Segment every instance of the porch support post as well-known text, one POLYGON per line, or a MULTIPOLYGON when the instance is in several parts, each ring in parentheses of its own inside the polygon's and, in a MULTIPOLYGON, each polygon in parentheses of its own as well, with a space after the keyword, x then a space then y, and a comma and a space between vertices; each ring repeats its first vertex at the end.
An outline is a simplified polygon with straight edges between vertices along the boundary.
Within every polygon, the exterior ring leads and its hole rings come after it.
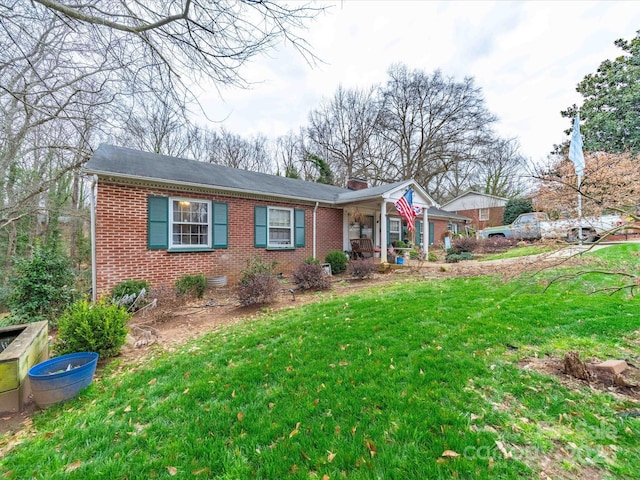
POLYGON ((423 237, 424 239, 422 248, 426 259, 428 257, 430 232, 428 214, 428 206, 425 206, 423 210, 423 237))
POLYGON ((380 213, 380 249, 381 247, 380 255, 381 263, 388 263, 387 254, 387 235, 386 206, 387 202, 383 199, 381 203, 380 213))

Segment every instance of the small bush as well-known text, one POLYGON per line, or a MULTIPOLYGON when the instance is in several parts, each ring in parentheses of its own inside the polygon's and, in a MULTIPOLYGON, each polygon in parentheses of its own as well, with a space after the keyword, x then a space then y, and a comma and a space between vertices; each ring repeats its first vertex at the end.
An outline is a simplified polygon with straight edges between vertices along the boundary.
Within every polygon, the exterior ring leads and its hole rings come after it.
POLYGON ((300 290, 325 290, 331 287, 331 283, 329 277, 319 263, 303 263, 292 273, 292 280, 300 290))
POLYGON ((331 271, 333 274, 337 274, 345 272, 347 267, 348 257, 343 251, 339 250, 332 250, 327 254, 325 258, 325 262, 331 264, 331 271))
POLYGON ((276 299, 280 289, 280 285, 274 273, 276 262, 269 264, 265 263, 260 256, 256 255, 247 260, 247 266, 242 272, 242 277, 238 286, 238 291, 239 301, 242 306, 259 305, 263 305, 271 303, 276 299))
POLYGON ((178 296, 188 295, 197 298, 201 298, 203 297, 207 287, 207 281, 204 274, 197 274, 193 275, 189 274, 185 274, 177 279, 174 284, 178 296))
POLYGON ((512 238, 498 237, 492 237, 479 242, 483 253, 499 253, 505 251, 516 244, 518 241, 512 238))
POLYGON ((438 258, 436 254, 432 252, 429 252, 428 255, 428 261, 431 262, 437 262, 438 258))
POLYGON ((72 268, 70 259, 62 251, 57 243, 44 246, 36 246, 31 258, 19 260, 14 275, 9 281, 13 288, 6 299, 15 323, 25 323, 44 320, 54 323, 56 317, 72 304, 76 297, 75 284, 75 274, 72 268))
POLYGON ((460 237, 453 240, 452 245, 448 252, 449 253, 460 254, 464 252, 470 253, 476 250, 478 246, 478 240, 473 237, 460 237))
POLYGON ((59 354, 63 354, 87 351, 97 352, 102 358, 111 357, 117 355, 125 341, 127 333, 126 325, 131 316, 123 307, 103 301, 94 305, 86 300, 80 300, 73 304, 58 320, 58 339, 54 347, 55 351, 59 354))
POLYGON ((368 258, 364 258, 362 259, 357 259, 351 260, 348 264, 348 273, 352 276, 361 279, 367 278, 371 278, 377 270, 377 268, 372 259, 368 258))
POLYGON ((238 292, 239 302, 242 306, 259 305, 263 305, 271 303, 275 301, 280 290, 280 285, 275 275, 268 273, 258 273, 247 279, 240 281, 238 292))
POLYGON ((112 302, 119 305, 126 306, 129 310, 134 312, 146 305, 144 298, 150 287, 148 282, 145 280, 135 280, 131 279, 120 283, 114 286, 111 291, 111 296, 112 302))
POLYGON ((460 253, 448 253, 445 258, 446 263, 457 263, 460 261, 467 260, 471 260, 473 259, 473 255, 471 253, 467 252, 464 252, 460 253))
POLYGON ((317 259, 312 256, 310 256, 304 260, 304 263, 309 264, 315 264, 320 265, 320 260, 317 259))

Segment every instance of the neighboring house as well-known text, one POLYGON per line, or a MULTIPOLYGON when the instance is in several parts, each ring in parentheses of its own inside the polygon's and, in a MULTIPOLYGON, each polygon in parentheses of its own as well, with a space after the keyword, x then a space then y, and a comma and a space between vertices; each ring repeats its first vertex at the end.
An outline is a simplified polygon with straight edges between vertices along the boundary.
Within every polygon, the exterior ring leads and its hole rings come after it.
POLYGON ((443 210, 456 213, 470 219, 470 226, 477 231, 492 226, 502 225, 503 221, 504 208, 508 200, 507 198, 484 194, 472 191, 468 191, 441 206, 443 210))
POLYGON ((453 234, 467 235, 467 227, 471 220, 469 218, 459 214, 432 207, 428 209, 428 215, 430 226, 430 232, 429 245, 443 246, 444 242, 444 237, 453 234))
POLYGON ((371 238, 381 262, 387 262, 387 248, 392 240, 407 237, 406 229, 394 206, 410 186, 413 190, 413 204, 423 208, 423 214, 417 218, 415 231, 411 235, 414 242, 423 243, 424 225, 430 225, 429 243, 452 224, 451 214, 429 208, 436 206, 433 200, 413 179, 367 189, 366 181, 350 182, 351 189, 271 175, 107 145, 100 145, 86 165, 83 172, 92 177, 93 292, 98 296, 108 293, 113 286, 128 279, 147 280, 153 286, 171 286, 180 275, 202 273, 208 277, 227 276, 230 283, 238 280, 249 259, 257 255, 266 263, 277 262, 277 272, 289 273, 311 256, 321 260, 332 250, 349 251, 352 238, 371 238))

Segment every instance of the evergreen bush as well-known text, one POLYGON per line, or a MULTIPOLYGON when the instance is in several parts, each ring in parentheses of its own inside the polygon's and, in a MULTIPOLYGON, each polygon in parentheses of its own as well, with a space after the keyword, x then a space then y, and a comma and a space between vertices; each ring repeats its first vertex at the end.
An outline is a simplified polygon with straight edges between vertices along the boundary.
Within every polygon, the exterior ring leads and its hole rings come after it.
POLYGON ((174 284, 178 296, 188 295, 197 298, 203 298, 205 292, 207 287, 207 281, 204 274, 185 274, 177 279, 174 284))
POLYGON ((505 206, 503 214, 503 224, 508 225, 512 223, 520 214, 533 212, 533 206, 531 200, 529 199, 518 197, 520 198, 513 198, 508 200, 505 206))
POLYGON ((345 272, 347 267, 348 257, 343 251, 339 250, 332 250, 326 255, 325 259, 325 263, 329 263, 331 266, 331 271, 333 274, 337 274, 345 272))
POLYGON ((12 323, 25 323, 46 320, 53 324, 57 316, 72 304, 76 297, 77 293, 75 289, 75 274, 68 256, 63 253, 58 243, 54 242, 48 245, 36 246, 31 257, 19 260, 10 282, 12 287, 7 300, 8 305, 12 313, 12 323))
POLYGON ((94 304, 85 299, 76 302, 58 319, 58 338, 54 346, 55 351, 60 355, 70 353, 89 351, 98 353, 102 358, 116 356, 125 342, 127 333, 126 325, 131 316, 123 307, 104 301, 94 304))
POLYGON ((473 260, 473 256, 471 253, 467 252, 464 252, 460 253, 448 253, 445 258, 446 263, 457 263, 464 260, 473 260))
POLYGON ((126 280, 113 287, 111 294, 112 303, 123 306, 129 311, 134 312, 147 305, 146 295, 149 291, 150 285, 146 280, 126 280))

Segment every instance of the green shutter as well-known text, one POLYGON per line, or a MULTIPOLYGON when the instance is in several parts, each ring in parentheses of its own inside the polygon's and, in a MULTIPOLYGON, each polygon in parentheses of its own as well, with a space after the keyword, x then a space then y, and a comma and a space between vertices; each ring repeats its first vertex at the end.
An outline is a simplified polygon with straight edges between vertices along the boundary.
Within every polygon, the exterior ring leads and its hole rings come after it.
POLYGON ((386 229, 387 237, 386 242, 389 247, 390 245, 390 219, 388 216, 386 219, 386 229))
POLYGON ((305 247, 305 210, 299 209, 301 210, 295 209, 295 247, 305 247))
POLYGON ((263 206, 254 206, 254 243, 255 247, 267 247, 267 207, 263 206))
POLYGON ((435 234, 435 227, 433 222, 429 222, 429 228, 428 243, 429 245, 433 245, 434 244, 435 234))
POLYGON ((416 222, 416 244, 420 247, 421 239, 422 226, 423 222, 418 220, 416 222))
POLYGON ((228 205, 225 203, 212 203, 213 233, 213 248, 228 248, 228 205))
POLYGON ((148 249, 168 249, 168 216, 169 206, 167 197, 148 196, 148 249))

